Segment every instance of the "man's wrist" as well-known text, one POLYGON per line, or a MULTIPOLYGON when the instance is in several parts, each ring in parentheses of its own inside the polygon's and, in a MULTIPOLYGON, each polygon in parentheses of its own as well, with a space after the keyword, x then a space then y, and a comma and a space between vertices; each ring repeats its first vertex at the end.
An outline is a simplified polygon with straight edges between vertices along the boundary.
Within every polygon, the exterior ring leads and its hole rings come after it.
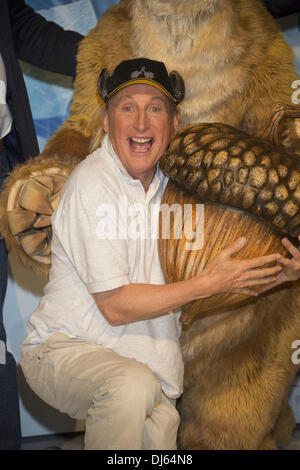
POLYGON ((206 298, 214 294, 213 290, 212 283, 207 275, 202 272, 190 280, 191 284, 193 300, 198 300, 206 298))

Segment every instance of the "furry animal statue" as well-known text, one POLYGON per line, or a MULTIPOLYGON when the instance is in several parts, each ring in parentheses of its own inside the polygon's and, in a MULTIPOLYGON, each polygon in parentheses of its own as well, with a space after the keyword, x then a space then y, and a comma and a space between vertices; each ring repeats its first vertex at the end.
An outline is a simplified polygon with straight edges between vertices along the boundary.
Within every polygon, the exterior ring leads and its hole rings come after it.
MULTIPOLYGON (((189 256, 185 255, 172 260, 168 246, 175 241, 160 241, 160 259, 167 281, 190 275, 203 268, 209 257, 244 233, 251 239, 247 256, 279 249, 280 230, 292 236, 298 235, 298 205, 300 198, 300 127, 299 110, 290 106, 293 82, 297 79, 291 50, 284 40, 277 25, 258 0, 121 0, 119 4, 108 10, 81 44, 70 116, 47 144, 41 155, 16 169, 7 179, 1 199, 1 230, 9 249, 27 266, 39 273, 48 274, 50 259, 51 215, 58 202, 60 191, 71 170, 89 153, 101 145, 103 133, 99 119, 101 104, 96 92, 98 78, 102 68, 107 68, 110 74, 120 61, 134 57, 147 57, 165 62, 168 70, 177 70, 185 80, 186 96, 180 107, 181 127, 196 123, 196 127, 185 127, 174 139, 161 166, 174 182, 169 182, 164 199, 173 202, 205 202, 205 219, 204 248, 189 256), (277 147, 267 143, 268 137, 277 147)), ((185 389, 180 406, 182 422, 179 435, 180 447, 187 449, 272 449, 288 441, 295 424, 287 400, 290 383, 298 367, 291 361, 293 341, 300 339, 300 286, 296 283, 260 296, 245 305, 248 299, 219 299, 212 304, 185 306, 183 313, 182 347, 185 363, 185 389)))

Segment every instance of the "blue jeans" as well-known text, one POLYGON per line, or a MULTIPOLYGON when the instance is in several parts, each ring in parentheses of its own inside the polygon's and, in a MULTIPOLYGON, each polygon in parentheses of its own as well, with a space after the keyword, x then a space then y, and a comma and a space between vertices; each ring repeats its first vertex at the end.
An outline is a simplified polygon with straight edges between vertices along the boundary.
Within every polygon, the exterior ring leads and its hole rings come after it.
MULTIPOLYGON (((16 363, 12 354, 7 351, 6 344, 6 335, 3 320, 3 305, 6 293, 8 273, 8 267, 7 252, 4 241, 0 239, 0 450, 16 450, 20 448, 21 440, 20 418, 18 390, 16 368, 16 363)), ((9 163, 6 152, 0 152, 0 189, 7 172, 11 169, 11 163, 9 163)))

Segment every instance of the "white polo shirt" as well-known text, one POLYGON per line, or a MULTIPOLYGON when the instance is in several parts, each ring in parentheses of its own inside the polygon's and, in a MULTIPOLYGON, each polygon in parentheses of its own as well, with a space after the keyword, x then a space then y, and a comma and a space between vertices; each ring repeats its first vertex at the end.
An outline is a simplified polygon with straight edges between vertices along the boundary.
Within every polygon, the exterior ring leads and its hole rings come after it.
POLYGON ((158 220, 157 212, 168 179, 162 174, 158 168, 146 194, 142 183, 128 174, 117 157, 107 136, 106 136, 101 147, 81 162, 76 168, 65 184, 59 204, 52 218, 53 237, 52 242, 52 263, 49 281, 39 305, 30 317, 27 328, 27 336, 20 348, 24 351, 47 340, 51 333, 59 331, 76 338, 82 338, 111 349, 124 356, 133 358, 148 365, 157 376, 166 395, 171 398, 176 398, 182 393, 183 379, 183 364, 179 341, 180 332, 179 311, 149 320, 140 321, 119 326, 111 326, 100 312, 91 293, 106 291, 132 283, 161 284, 165 283, 160 265, 157 246, 158 220))

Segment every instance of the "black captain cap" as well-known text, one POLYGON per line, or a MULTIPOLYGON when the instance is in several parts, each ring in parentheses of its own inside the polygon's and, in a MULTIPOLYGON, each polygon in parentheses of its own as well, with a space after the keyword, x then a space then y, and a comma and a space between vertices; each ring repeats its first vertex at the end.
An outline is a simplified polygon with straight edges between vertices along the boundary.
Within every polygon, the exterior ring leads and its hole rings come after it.
POLYGON ((185 92, 185 87, 183 79, 178 72, 172 71, 169 75, 163 62, 152 60, 145 58, 140 58, 122 61, 115 69, 111 77, 107 69, 102 69, 98 82, 98 92, 101 98, 105 103, 119 91, 128 86, 136 84, 148 84, 158 89, 168 97, 171 101, 177 105, 183 100, 185 92))

